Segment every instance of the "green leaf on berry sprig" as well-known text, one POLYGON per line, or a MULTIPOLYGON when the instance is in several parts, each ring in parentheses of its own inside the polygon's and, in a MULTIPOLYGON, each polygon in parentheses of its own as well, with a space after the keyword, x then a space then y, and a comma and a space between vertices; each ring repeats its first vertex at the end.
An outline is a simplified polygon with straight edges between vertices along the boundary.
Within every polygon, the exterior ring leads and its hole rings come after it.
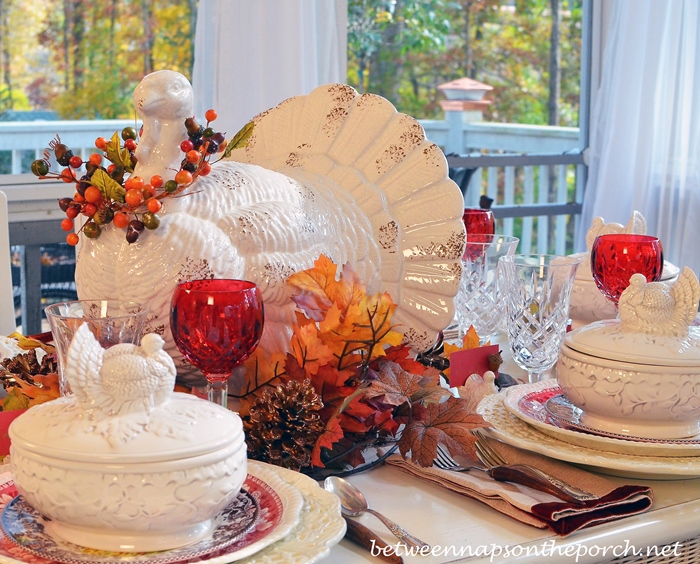
POLYGON ((121 146, 121 141, 118 132, 115 132, 112 137, 111 140, 106 143, 105 152, 109 160, 116 165, 120 165, 128 172, 133 172, 133 166, 129 150, 121 146))
POLYGON ((246 147, 253 132, 254 126, 254 121, 249 121, 239 132, 238 131, 227 145, 222 158, 226 158, 230 156, 231 153, 234 149, 246 147))
POLYGON ((121 185, 109 176, 106 172, 101 169, 95 170, 90 179, 90 183, 101 191, 104 197, 110 200, 124 203, 126 191, 121 185))

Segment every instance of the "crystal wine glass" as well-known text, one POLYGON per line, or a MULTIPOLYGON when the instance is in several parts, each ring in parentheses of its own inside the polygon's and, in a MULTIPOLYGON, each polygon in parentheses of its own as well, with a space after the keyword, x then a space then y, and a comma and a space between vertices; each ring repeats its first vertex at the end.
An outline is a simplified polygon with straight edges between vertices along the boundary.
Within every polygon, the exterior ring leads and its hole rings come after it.
POLYGON ((566 331, 571 292, 580 258, 549 255, 506 255, 499 259, 499 281, 506 305, 506 320, 509 344, 513 359, 518 366, 528 372, 528 382, 533 383, 539 381, 542 373, 550 369, 556 364, 560 347, 566 331))
POLYGON ((171 329, 176 345, 186 359, 201 370, 206 378, 208 400, 227 407, 228 380, 233 369, 248 358, 254 351, 260 340, 263 328, 263 304, 260 292, 254 283, 242 280, 210 279, 179 283, 173 295, 171 305, 171 329))
POLYGON ((468 235, 466 251, 462 259, 462 275, 458 292, 455 298, 456 319, 459 327, 460 335, 464 335, 472 325, 482 341, 486 342, 497 333, 504 316, 504 306, 496 280, 496 270, 500 256, 513 255, 520 240, 515 237, 500 235, 480 235, 484 242, 474 242, 468 235))
POLYGON ((593 278, 598 288, 606 297, 617 305, 621 294, 629 285, 631 276, 636 273, 644 274, 648 282, 660 280, 663 269, 663 254, 661 244, 657 237, 633 234, 607 234, 598 236, 594 242, 591 253, 591 269, 593 278))

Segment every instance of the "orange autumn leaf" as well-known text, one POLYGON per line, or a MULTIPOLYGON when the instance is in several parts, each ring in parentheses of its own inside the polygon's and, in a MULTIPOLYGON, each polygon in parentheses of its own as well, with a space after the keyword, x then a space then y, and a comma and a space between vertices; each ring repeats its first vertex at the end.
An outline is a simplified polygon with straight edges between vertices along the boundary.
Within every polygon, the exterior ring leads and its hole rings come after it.
POLYGON ((245 415, 249 406, 255 399, 254 391, 262 390, 265 386, 279 383, 277 380, 286 373, 284 368, 286 359, 286 353, 276 353, 271 355, 264 353, 262 349, 257 349, 244 363, 246 378, 245 386, 241 393, 242 406, 240 412, 245 415))
POLYGON ((35 386, 18 378, 16 381, 23 394, 30 398, 29 406, 32 406, 51 401, 60 397, 58 375, 56 374, 49 374, 45 375, 35 375, 33 378, 35 386))
POLYGON ((26 351, 39 348, 43 349, 47 354, 53 354, 55 351, 55 347, 52 345, 44 343, 38 340, 27 337, 18 332, 14 332, 8 336, 18 341, 16 342, 20 348, 26 351))
POLYGON ((302 325, 304 326, 293 325, 293 334, 290 344, 292 353, 296 359, 299 366, 303 368, 308 375, 316 374, 320 366, 328 364, 334 357, 333 350, 321 340, 317 327, 313 324, 302 325))
MULTIPOLYGON (((406 371, 412 374, 423 374, 428 368, 410 356, 411 352, 410 348, 406 346, 393 346, 385 350, 385 355, 382 359, 397 363, 406 371)), ((439 370, 438 373, 438 382, 439 380, 439 370)))
POLYGON ((330 340, 329 345, 334 351, 339 360, 339 365, 345 365, 347 361, 344 357, 351 352, 362 351, 366 357, 366 359, 384 356, 386 346, 394 346, 400 344, 403 339, 402 335, 392 329, 391 318, 396 307, 388 293, 379 293, 371 296, 365 296, 359 304, 351 305, 343 322, 337 331, 337 338, 330 340))
POLYGON ((323 468, 324 466, 321 460, 321 448, 332 449, 334 444, 339 441, 345 436, 339 419, 336 415, 329 420, 323 432, 314 445, 312 452, 312 466, 323 468))
MULTIPOLYGON (((449 360, 451 354, 455 352, 477 348, 480 346, 480 339, 473 325, 470 325, 462 340, 462 346, 454 345, 447 342, 444 343, 444 355, 449 360)), ((449 366, 448 368, 444 370, 445 375, 449 378, 450 374, 449 366)), ((487 342, 485 346, 489 345, 491 343, 487 342)))
POLYGON ((345 310, 349 304, 360 299, 365 293, 364 285, 350 266, 346 264, 339 279, 336 279, 337 265, 323 254, 314 262, 314 267, 294 274, 288 278, 288 282, 295 290, 292 299, 307 316, 316 321, 322 321, 327 311, 335 304, 340 311, 345 310))

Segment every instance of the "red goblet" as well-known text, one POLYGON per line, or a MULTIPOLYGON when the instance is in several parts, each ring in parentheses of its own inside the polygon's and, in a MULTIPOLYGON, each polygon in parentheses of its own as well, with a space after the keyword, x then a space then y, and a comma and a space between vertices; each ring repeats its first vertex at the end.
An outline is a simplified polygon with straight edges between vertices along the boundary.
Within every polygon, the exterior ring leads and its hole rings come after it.
POLYGON ((490 209, 476 208, 464 208, 463 221, 467 235, 464 259, 474 260, 483 254, 484 247, 483 243, 490 241, 495 233, 495 221, 493 213, 490 209), (478 243, 475 245, 470 245, 470 243, 478 243))
POLYGON ((629 285, 631 276, 636 273, 644 274, 648 282, 657 281, 661 278, 663 267, 663 255, 661 243, 656 237, 643 235, 627 234, 607 234, 596 237, 591 253, 591 269, 593 278, 599 290, 610 300, 617 304, 621 294, 629 285))
POLYGON ((176 345, 186 359, 201 370, 206 378, 208 399, 225 407, 227 403, 228 381, 232 370, 251 355, 259 343, 263 328, 263 305, 260 291, 254 283, 242 280, 215 279, 211 280, 197 280, 180 283, 173 294, 171 305, 171 329, 176 345))

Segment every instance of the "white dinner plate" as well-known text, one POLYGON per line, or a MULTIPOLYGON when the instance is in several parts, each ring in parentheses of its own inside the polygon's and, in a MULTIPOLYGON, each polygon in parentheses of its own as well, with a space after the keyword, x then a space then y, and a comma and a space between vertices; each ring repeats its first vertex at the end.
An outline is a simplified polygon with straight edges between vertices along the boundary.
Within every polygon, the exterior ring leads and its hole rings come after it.
POLYGON ((669 441, 646 439, 633 440, 629 438, 616 437, 611 434, 607 436, 595 434, 593 429, 589 432, 583 432, 583 426, 579 425, 581 431, 559 425, 547 411, 546 402, 562 392, 556 380, 544 380, 538 383, 518 385, 508 388, 503 403, 508 411, 526 423, 536 428, 545 434, 572 444, 602 451, 634 455, 664 457, 685 457, 700 456, 700 436, 693 439, 669 441))
POLYGON ((700 477, 700 457, 670 457, 646 456, 602 451, 582 445, 569 443, 555 438, 526 423, 507 409, 504 403, 506 393, 499 393, 485 397, 476 409, 492 426, 486 430, 491 435, 507 444, 542 454, 552 458, 576 464, 601 473, 643 479, 657 479, 661 480, 688 479, 700 477))

